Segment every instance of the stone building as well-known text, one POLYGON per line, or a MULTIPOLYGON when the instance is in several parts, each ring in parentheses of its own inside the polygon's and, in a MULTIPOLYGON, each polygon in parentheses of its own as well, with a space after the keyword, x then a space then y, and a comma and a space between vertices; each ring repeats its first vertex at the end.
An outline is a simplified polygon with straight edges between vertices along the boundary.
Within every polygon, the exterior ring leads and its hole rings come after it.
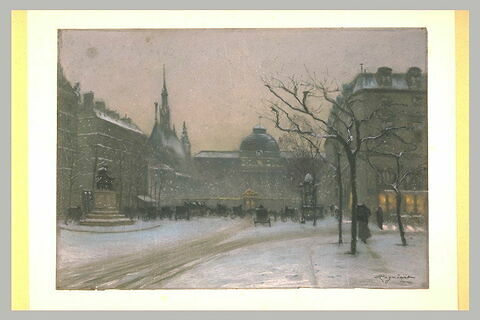
POLYGON ((78 165, 78 185, 81 191, 91 191, 95 189, 94 180, 96 169, 100 166, 107 166, 110 173, 113 178, 113 190, 119 193, 119 208, 136 206, 136 197, 146 193, 147 165, 145 154, 147 153, 146 136, 126 115, 122 117, 114 111, 108 109, 103 101, 95 101, 93 92, 83 94, 83 102, 78 113, 78 122, 77 139, 79 155, 77 159, 78 165))
POLYGON ((245 191, 255 192, 259 199, 264 199, 263 203, 268 207, 288 205, 293 206, 298 204, 298 186, 292 183, 292 178, 287 170, 290 153, 280 151, 277 141, 268 133, 264 127, 258 125, 253 128, 252 133, 242 140, 237 151, 201 151, 194 156, 194 163, 198 178, 203 183, 199 191, 205 198, 212 197, 221 197, 229 199, 240 198, 245 191))
POLYGON ((78 156, 77 139, 77 135, 78 119, 77 115, 80 101, 79 85, 72 86, 63 73, 62 67, 58 64, 57 83, 57 207, 59 212, 64 212, 68 208, 79 203, 78 187, 75 183, 75 179, 77 175, 75 170, 76 158, 78 156))
POLYGON ((145 155, 147 151, 147 136, 126 116, 122 117, 117 113, 107 108, 104 102, 95 100, 93 92, 84 93, 81 97, 78 84, 72 87, 68 80, 64 76, 60 65, 58 70, 57 119, 57 209, 58 215, 64 215, 69 207, 85 207, 86 203, 85 195, 95 190, 95 173, 100 166, 107 166, 111 175, 114 179, 113 188, 119 195, 119 206, 122 210, 125 206, 136 206, 136 196, 146 194, 147 164, 145 155))
POLYGON ((183 123, 182 132, 180 138, 178 136, 174 126, 171 122, 171 108, 168 99, 168 93, 164 68, 163 75, 163 86, 161 94, 161 104, 155 101, 155 119, 153 128, 151 133, 147 140, 148 155, 147 160, 148 164, 147 193, 149 196, 145 200, 156 206, 168 205, 181 203, 183 198, 188 198, 195 185, 195 180, 192 176, 191 155, 191 146, 185 121, 183 123))
MULTIPOLYGON (((379 126, 394 127, 408 127, 408 130, 399 131, 399 136, 413 146, 412 150, 402 158, 402 163, 405 167, 413 169, 427 163, 427 78, 418 67, 411 67, 404 73, 394 73, 389 67, 381 67, 374 73, 360 72, 351 83, 344 85, 343 94, 352 96, 357 102, 355 109, 358 118, 365 119, 375 110, 381 110, 382 116, 375 115, 374 119, 367 122, 361 127, 361 136, 373 136, 379 126)), ((382 207, 386 213, 393 213, 396 207, 394 193, 385 186, 363 156, 361 152, 357 164, 357 187, 359 203, 364 203, 371 208, 382 207)), ((404 196, 403 211, 412 214, 426 214, 428 189, 427 180, 427 173, 425 169, 413 175, 403 184, 402 189, 404 196)), ((371 155, 385 179, 395 174, 394 162, 390 159, 371 155)), ((394 140, 388 140, 390 151, 395 152, 401 151, 404 146, 394 140)), ((327 157, 333 164, 335 161, 335 155, 331 144, 327 143, 326 148, 327 157)), ((349 184, 345 183, 345 207, 349 206, 350 198, 349 184)), ((349 180, 348 171, 344 175, 344 182, 349 180)), ((331 192, 332 197, 329 201, 336 204, 336 199, 331 192)))

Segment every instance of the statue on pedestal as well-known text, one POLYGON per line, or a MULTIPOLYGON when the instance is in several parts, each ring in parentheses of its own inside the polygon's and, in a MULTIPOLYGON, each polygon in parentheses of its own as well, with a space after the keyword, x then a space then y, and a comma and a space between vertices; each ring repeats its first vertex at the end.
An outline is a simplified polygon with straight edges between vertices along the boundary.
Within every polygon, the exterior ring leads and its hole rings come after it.
POLYGON ((98 169, 98 170, 96 178, 96 188, 100 190, 113 190, 113 182, 114 178, 110 177, 108 174, 108 168, 107 166, 103 166, 98 169))

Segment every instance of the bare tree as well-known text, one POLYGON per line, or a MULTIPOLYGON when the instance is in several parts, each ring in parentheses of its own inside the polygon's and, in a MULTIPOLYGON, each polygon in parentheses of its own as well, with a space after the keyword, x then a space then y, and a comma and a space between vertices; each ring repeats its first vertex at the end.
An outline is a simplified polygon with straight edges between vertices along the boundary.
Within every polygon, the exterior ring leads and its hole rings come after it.
POLYGON ((343 181, 343 172, 346 167, 342 167, 342 151, 339 146, 337 142, 333 140, 326 140, 326 147, 331 146, 334 157, 334 163, 332 163, 325 158, 325 160, 334 173, 337 186, 337 200, 338 216, 335 217, 338 219, 338 243, 343 245, 343 234, 342 230, 343 220, 343 213, 344 209, 343 206, 344 202, 343 200, 344 196, 343 181))
POLYGON ((264 79, 264 84, 274 98, 269 103, 270 108, 276 128, 284 132, 295 133, 312 140, 323 139, 330 139, 336 141, 342 150, 347 160, 350 176, 352 226, 351 231, 351 247, 350 253, 356 253, 358 195, 357 190, 357 159, 363 145, 369 141, 380 139, 401 128, 394 126, 386 126, 380 127, 372 134, 371 129, 367 135, 363 129, 366 125, 375 115, 377 110, 369 106, 365 106, 365 102, 355 95, 350 87, 344 86, 342 90, 334 86, 334 83, 326 80, 320 81, 315 76, 309 76, 309 81, 299 81, 292 76, 286 82, 276 78, 264 79), (327 118, 324 114, 324 110, 330 106, 330 114, 327 118), (373 110, 366 114, 365 110, 373 110))
POLYGON ((367 148, 366 157, 369 164, 376 174, 381 183, 394 191, 396 202, 396 219, 403 247, 407 245, 404 229, 401 217, 402 206, 401 208, 403 196, 402 189, 407 183, 409 178, 415 175, 422 173, 426 168, 426 164, 422 161, 420 156, 415 152, 417 148, 416 144, 408 141, 398 135, 391 135, 389 139, 379 142, 369 144, 367 148), (391 151, 391 144, 396 144, 396 151, 391 151), (393 171, 389 169, 393 167, 393 171))
POLYGON ((293 161, 289 162, 294 172, 296 177, 303 179, 307 173, 311 174, 316 184, 317 179, 320 161, 326 161, 320 150, 320 146, 314 142, 303 137, 297 134, 290 134, 286 133, 279 140, 282 149, 291 153, 293 161))
POLYGON ((337 207, 339 211, 339 216, 335 217, 338 219, 338 243, 343 244, 342 228, 343 220, 343 199, 344 195, 342 174, 345 168, 341 164, 341 151, 336 142, 328 140, 324 143, 332 146, 333 152, 335 154, 335 158, 333 162, 328 160, 321 151, 322 149, 322 139, 312 139, 312 137, 289 133, 284 135, 280 140, 284 147, 289 151, 293 152, 295 160, 294 162, 294 166, 297 172, 302 178, 307 173, 312 173, 315 183, 317 180, 317 175, 316 173, 319 162, 324 163, 328 169, 330 169, 334 174, 337 187, 338 202, 337 207))

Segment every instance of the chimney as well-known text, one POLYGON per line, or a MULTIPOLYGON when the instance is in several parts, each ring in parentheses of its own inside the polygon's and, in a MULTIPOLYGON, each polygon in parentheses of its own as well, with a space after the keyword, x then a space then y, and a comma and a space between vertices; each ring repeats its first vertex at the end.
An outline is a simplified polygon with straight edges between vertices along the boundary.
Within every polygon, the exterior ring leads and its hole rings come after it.
POLYGON ((406 80, 409 88, 412 89, 419 89, 421 85, 421 78, 422 72, 420 68, 416 67, 410 67, 407 72, 406 75, 406 80))
POLYGON ((380 67, 377 69, 376 78, 377 82, 379 86, 391 86, 392 84, 392 69, 388 67, 380 67))
POLYGON ((91 92, 84 93, 83 95, 83 99, 84 109, 87 110, 92 110, 94 106, 94 93, 90 91, 91 92))

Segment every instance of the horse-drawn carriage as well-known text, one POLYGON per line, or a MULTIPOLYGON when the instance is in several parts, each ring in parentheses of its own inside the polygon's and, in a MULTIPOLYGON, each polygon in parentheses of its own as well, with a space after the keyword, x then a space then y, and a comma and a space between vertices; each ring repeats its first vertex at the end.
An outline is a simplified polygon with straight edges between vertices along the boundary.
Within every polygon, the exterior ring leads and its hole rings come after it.
POLYGON ((160 208, 160 218, 163 219, 167 219, 167 218, 171 220, 173 216, 173 211, 171 207, 169 206, 163 206, 161 207, 160 208))
POLYGON ((189 209, 187 206, 183 205, 184 206, 176 206, 175 208, 175 212, 174 219, 177 220, 181 219, 190 220, 190 214, 189 209))
POLYGON ((289 219, 294 222, 296 222, 298 221, 298 217, 297 210, 294 208, 290 208, 287 206, 286 205, 284 209, 281 213, 281 220, 282 222, 286 222, 289 219))
POLYGON ((271 228, 271 222, 267 209, 261 205, 255 209, 254 225, 256 226, 258 224, 268 224, 271 228))
POLYGON ((217 204, 215 209, 214 210, 215 215, 217 216, 224 217, 228 217, 228 209, 226 205, 221 204, 217 204))
POLYGON ((233 206, 232 209, 232 218, 239 217, 239 218, 243 218, 245 216, 245 212, 243 210, 243 206, 241 205, 237 205, 239 206, 233 206))
POLYGON ((323 206, 319 206, 313 207, 305 206, 301 208, 301 214, 300 221, 301 223, 305 223, 307 221, 313 221, 313 225, 315 226, 318 219, 323 219, 324 217, 323 208, 324 210, 323 206))
POLYGON ((156 220, 157 216, 157 212, 156 207, 147 207, 139 209, 143 221, 147 221, 156 220))
POLYGON ((209 209, 204 202, 194 201, 188 201, 184 203, 184 206, 188 208, 190 215, 191 216, 198 217, 202 217, 206 215, 209 210, 209 209))

